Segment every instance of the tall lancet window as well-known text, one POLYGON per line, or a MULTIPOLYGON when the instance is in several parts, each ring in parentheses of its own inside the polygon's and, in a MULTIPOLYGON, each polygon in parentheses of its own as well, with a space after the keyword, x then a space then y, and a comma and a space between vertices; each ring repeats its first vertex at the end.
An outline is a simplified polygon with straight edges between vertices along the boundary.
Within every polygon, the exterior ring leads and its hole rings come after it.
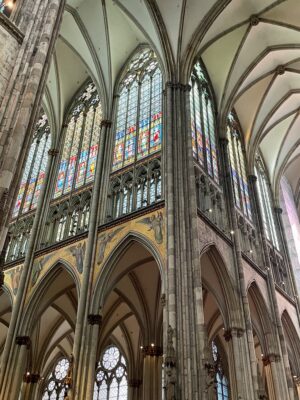
POLYGON ((260 156, 257 156, 256 159, 255 169, 255 173, 257 177, 257 186, 259 197, 260 206, 263 223, 266 236, 269 241, 279 250, 279 241, 275 222, 272 197, 269 183, 266 171, 262 160, 260 156))
POLYGON ((216 133, 215 109, 214 104, 213 95, 208 77, 201 65, 199 61, 195 65, 192 71, 190 83, 192 88, 190 94, 191 120, 192 146, 194 159, 199 163, 214 180, 218 183, 219 177, 217 157, 216 133))
POLYGON ((41 188, 44 182, 48 157, 48 150, 50 149, 51 141, 50 129, 46 114, 42 114, 37 123, 35 129, 32 142, 30 148, 25 165, 25 166, 14 209, 12 217, 14 218, 36 208, 39 197, 41 192, 41 188))
POLYGON ((120 352, 118 348, 114 346, 110 346, 103 352, 101 359, 97 364, 96 371, 96 379, 94 385, 94 391, 93 400, 128 400, 128 386, 127 371, 126 360, 120 352))
POLYGON ((77 98, 67 120, 65 135, 54 194, 55 199, 63 195, 71 192, 94 180, 100 133, 100 128, 102 117, 102 109, 95 85, 91 82, 77 98))
POLYGON ((235 115, 232 111, 228 116, 227 123, 227 138, 229 142, 229 150, 231 173, 233 184, 234 189, 235 203, 238 208, 247 217, 252 221, 251 204, 250 206, 249 188, 247 178, 245 159, 242 143, 242 135, 240 125, 235 115))
POLYGON ((67 394, 67 387, 65 382, 65 378, 67 377, 70 364, 67 358, 63 358, 57 362, 52 371, 47 378, 44 389, 43 393, 42 400, 64 400, 67 394))
POLYGON ((222 364, 222 359, 215 341, 212 341, 212 355, 216 373, 216 382, 217 400, 229 400, 229 383, 225 373, 224 368, 222 364))
POLYGON ((113 158, 113 171, 116 171, 148 156, 157 152, 161 149, 162 137, 162 76, 155 53, 149 49, 144 49, 136 55, 130 63, 126 73, 120 85, 115 133, 115 138, 113 158))

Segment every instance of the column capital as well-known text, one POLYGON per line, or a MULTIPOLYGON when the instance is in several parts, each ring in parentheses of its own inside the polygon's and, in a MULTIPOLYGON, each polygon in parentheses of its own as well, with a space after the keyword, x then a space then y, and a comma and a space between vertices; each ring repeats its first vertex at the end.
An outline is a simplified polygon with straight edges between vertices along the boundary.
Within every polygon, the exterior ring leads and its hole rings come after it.
POLYGON ((23 377, 23 381, 26 383, 36 384, 40 380, 40 376, 39 374, 35 374, 28 372, 26 372, 23 377))
POLYGON ((154 356, 158 357, 163 355, 163 352, 161 347, 160 346, 156 346, 151 344, 151 345, 146 346, 142 347, 142 351, 144 356, 149 356, 154 357, 154 356))
POLYGON ((248 178, 249 182, 254 183, 257 181, 257 176, 253 174, 251 175, 249 175, 248 178))
POLYGON ((166 83, 166 88, 170 88, 172 89, 186 91, 190 91, 191 89, 191 85, 187 84, 183 84, 179 82, 175 82, 169 81, 167 82, 166 83))
POLYGON ((111 127, 112 123, 112 121, 110 120, 102 120, 100 125, 102 129, 102 127, 107 127, 107 128, 111 127))
POLYGON ((129 387, 138 388, 141 386, 142 382, 142 380, 138 379, 129 379, 128 381, 128 385, 129 387))
POLYGON ((53 156, 57 156, 59 154, 59 150, 54 148, 48 150, 48 155, 53 156))
POLYGON ((28 350, 29 349, 31 345, 31 340, 29 336, 17 336, 15 340, 15 343, 19 346, 26 346, 28 350))
POLYGON ((234 336, 239 338, 243 336, 244 332, 245 332, 244 329, 243 329, 239 327, 233 327, 224 331, 224 334, 223 334, 225 341, 229 342, 232 338, 234 336))
POLYGON ((279 362, 281 360, 281 356, 277 354, 271 353, 272 354, 265 355, 262 359, 263 365, 266 366, 270 364, 272 362, 279 362))
POLYGON ((274 212, 279 215, 281 215, 283 211, 282 208, 278 207, 274 207, 274 212))
POLYGON ((97 325, 101 326, 102 322, 102 315, 98 314, 89 314, 87 318, 88 320, 88 324, 91 325, 97 325))

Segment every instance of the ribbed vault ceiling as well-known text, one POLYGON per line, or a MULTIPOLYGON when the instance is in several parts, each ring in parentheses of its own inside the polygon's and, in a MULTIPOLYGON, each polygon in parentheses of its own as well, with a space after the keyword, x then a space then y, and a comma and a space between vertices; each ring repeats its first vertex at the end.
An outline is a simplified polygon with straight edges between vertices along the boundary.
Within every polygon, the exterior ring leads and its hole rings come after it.
POLYGON ((73 96, 89 75, 96 82, 106 103, 104 109, 108 109, 113 97, 113 89, 122 67, 139 43, 148 43, 154 47, 163 64, 167 80, 174 79, 175 64, 177 77, 182 82, 187 82, 192 63, 197 55, 201 56, 209 73, 215 93, 219 114, 220 134, 224 133, 224 122, 229 109, 235 107, 243 129, 249 162, 252 167, 255 151, 260 148, 270 175, 272 185, 277 195, 280 178, 284 172, 292 186, 297 198, 299 190, 300 152, 299 147, 300 73, 300 5, 298 0, 218 0, 83 0, 68 0, 57 45, 50 70, 44 102, 56 131, 61 127, 64 114, 73 96))

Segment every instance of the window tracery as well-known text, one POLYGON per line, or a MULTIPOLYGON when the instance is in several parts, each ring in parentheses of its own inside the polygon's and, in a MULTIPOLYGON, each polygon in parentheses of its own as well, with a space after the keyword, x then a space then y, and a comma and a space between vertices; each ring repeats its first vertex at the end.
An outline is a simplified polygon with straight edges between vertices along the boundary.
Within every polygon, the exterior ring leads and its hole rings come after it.
POLYGON ((120 85, 120 95, 117 108, 116 128, 113 158, 113 171, 116 171, 148 156, 160 150, 162 141, 162 76, 155 53, 150 49, 142 49, 132 60, 129 65, 127 72, 120 85))
POLYGON ((252 219, 252 215, 250 201, 248 181, 247 179, 245 159, 242 145, 241 136, 241 130, 237 119, 234 113, 232 112, 228 115, 227 124, 227 138, 229 142, 229 152, 231 173, 234 191, 235 203, 238 209, 251 221, 252 219))
POLYGON ((194 159, 203 167, 210 177, 214 179, 218 184, 219 180, 219 175, 217 157, 216 134, 215 111, 213 97, 210 87, 209 80, 204 70, 199 61, 197 61, 192 71, 190 83, 192 88, 190 94, 191 120, 192 145, 193 155, 194 159))
POLYGON ((67 376, 70 365, 69 360, 64 358, 59 360, 48 377, 46 381, 44 390, 42 400, 64 400, 67 393, 67 386, 65 383, 65 379, 67 376))
POLYGON ((127 400, 128 396, 128 388, 127 369, 126 360, 117 347, 113 346, 109 346, 104 352, 100 360, 97 364, 96 371, 96 377, 94 387, 94 391, 93 400, 127 400))
POLYGON ((50 149, 51 141, 50 128, 46 114, 42 114, 37 123, 34 131, 33 138, 26 161, 24 170, 15 205, 12 216, 14 219, 19 215, 23 214, 36 208, 37 204, 45 178, 48 155, 48 150, 50 149))
POLYGON ((279 250, 279 241, 275 222, 271 193, 268 180, 264 166, 261 158, 257 155, 256 159, 255 172, 257 179, 257 185, 260 205, 263 224, 266 236, 269 241, 279 250))
POLYGON ((220 354, 217 346, 215 342, 216 341, 212 341, 212 355, 215 367, 215 376, 216 382, 217 396, 217 400, 229 400, 229 383, 222 366, 222 362, 220 354))
POLYGON ((94 179, 99 142, 100 134, 100 127, 102 119, 102 109, 100 100, 95 85, 91 82, 76 100, 75 104, 71 111, 66 128, 65 136, 54 193, 55 199, 93 181, 94 179))

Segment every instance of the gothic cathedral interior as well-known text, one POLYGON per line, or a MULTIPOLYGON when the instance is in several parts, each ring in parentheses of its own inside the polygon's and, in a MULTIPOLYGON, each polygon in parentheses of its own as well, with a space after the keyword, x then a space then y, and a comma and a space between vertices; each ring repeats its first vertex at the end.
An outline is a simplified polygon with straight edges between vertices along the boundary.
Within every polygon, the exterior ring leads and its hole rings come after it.
POLYGON ((300 0, 0 0, 0 400, 300 400, 300 167, 300 0))

